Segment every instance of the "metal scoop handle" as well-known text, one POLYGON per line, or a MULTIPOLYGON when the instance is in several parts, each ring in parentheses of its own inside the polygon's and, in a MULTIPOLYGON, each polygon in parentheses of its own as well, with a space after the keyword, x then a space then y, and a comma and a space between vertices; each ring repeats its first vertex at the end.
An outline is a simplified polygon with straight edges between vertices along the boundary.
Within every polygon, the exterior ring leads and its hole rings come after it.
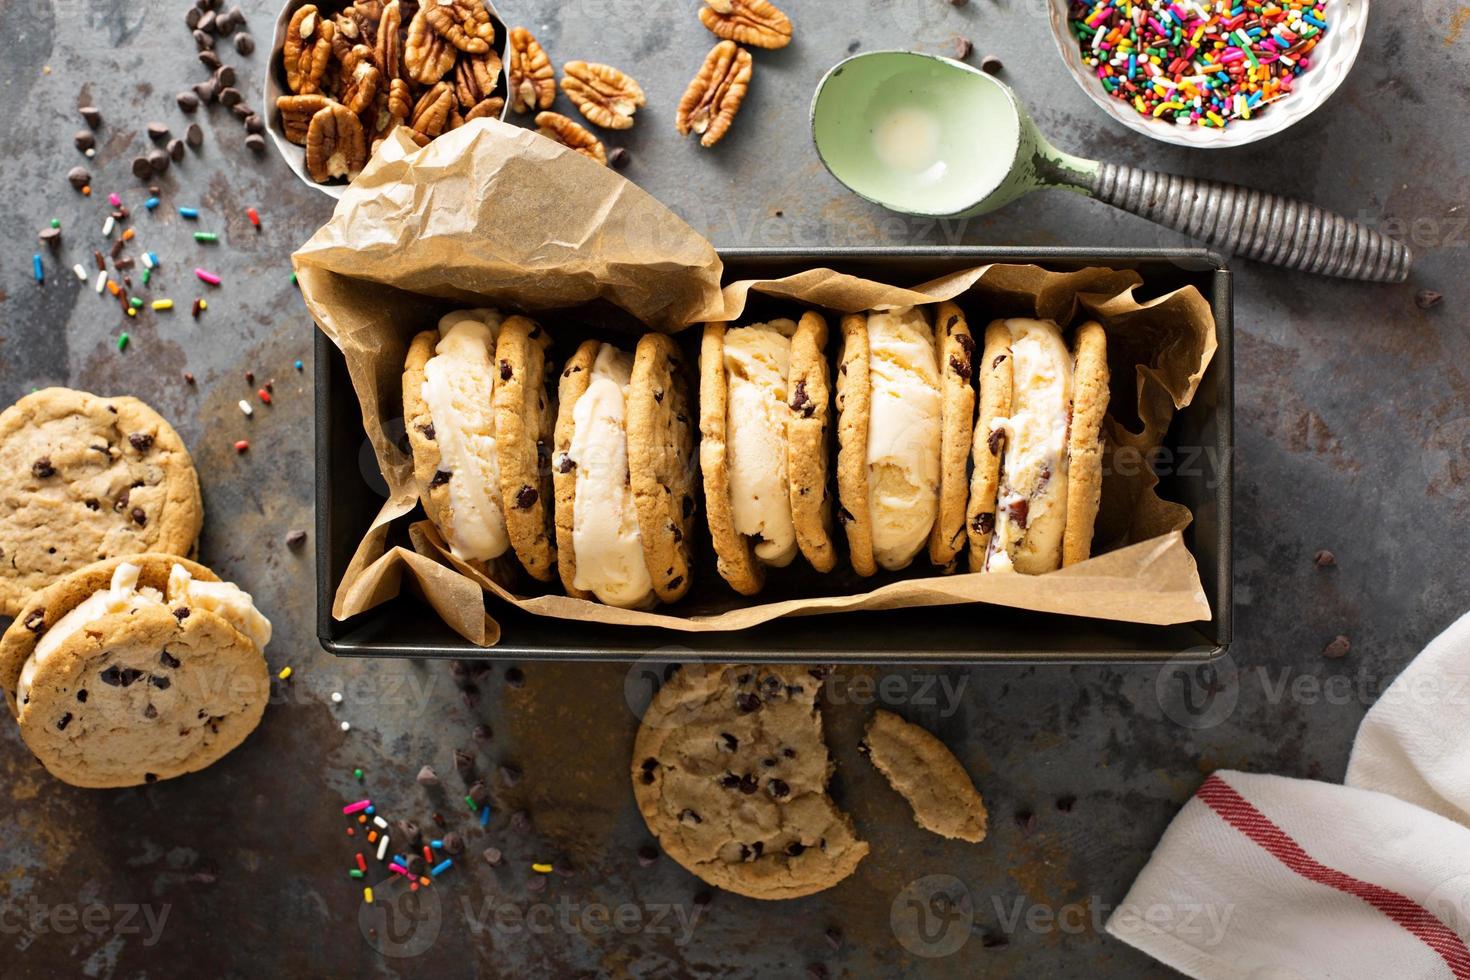
POLYGON ((1409 247, 1374 229, 1308 203, 1222 183, 1144 170, 1126 165, 1101 163, 1085 189, 1095 198, 1178 231, 1226 252, 1292 269, 1336 277, 1377 282, 1402 282, 1407 278, 1413 258, 1409 247))

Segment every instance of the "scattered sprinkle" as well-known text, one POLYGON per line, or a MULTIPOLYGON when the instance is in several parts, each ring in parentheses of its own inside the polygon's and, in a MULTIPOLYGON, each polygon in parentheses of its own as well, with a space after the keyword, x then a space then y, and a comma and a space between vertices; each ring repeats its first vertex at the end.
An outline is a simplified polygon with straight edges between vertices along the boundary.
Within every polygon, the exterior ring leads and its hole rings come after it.
POLYGON ((170 299, 154 300, 151 304, 152 309, 156 311, 164 311, 173 309, 173 301, 170 299))
POLYGON ((197 242, 204 243, 217 243, 219 239, 218 234, 210 232, 195 232, 193 237, 197 242))
POLYGON ((198 219, 199 215, 198 208, 181 206, 177 209, 180 216, 185 219, 194 220, 198 219))
POLYGON ((299 372, 303 370, 303 361, 299 359, 294 361, 294 368, 299 372))
POLYGON ((350 815, 364 810, 371 806, 371 799, 362 799, 343 807, 341 812, 345 815, 350 815))
POLYGON ((202 268, 196 267, 194 270, 195 274, 199 279, 212 286, 217 286, 221 284, 221 278, 216 274, 202 268))
POLYGON ((119 334, 116 343, 118 351, 121 352, 125 350, 130 340, 130 336, 126 331, 119 334))
POLYGON ((114 192, 109 194, 108 199, 110 204, 114 207, 121 207, 122 202, 119 196, 114 192))
POLYGON ((535 872, 542 874, 550 874, 553 870, 553 865, 546 863, 533 863, 530 868, 535 872))
POLYGON ((360 768, 355 768, 353 771, 353 775, 356 780, 360 782, 364 780, 364 771, 360 768))
POLYGON ((343 700, 343 695, 339 692, 334 691, 331 695, 331 700, 335 703, 340 704, 343 700))
POLYGON ((243 414, 248 417, 253 416, 253 408, 246 400, 242 399, 238 403, 238 407, 243 414))
POLYGON ((131 241, 135 236, 135 229, 129 226, 123 233, 121 237, 121 241, 131 241))
POLYGON ((160 202, 159 198, 155 196, 156 197, 150 197, 144 201, 145 208, 150 211, 154 210, 159 206, 160 202))
POLYGON ((384 834, 379 838, 376 856, 380 862, 385 859, 390 839, 388 835, 384 834))
POLYGON ((340 727, 343 732, 349 731, 351 727, 349 722, 345 721, 340 722, 340 727))
POLYGON ((267 389, 262 387, 257 390, 257 395, 262 402, 268 405, 272 403, 272 397, 270 393, 267 389))
POLYGON ((261 220, 258 212, 253 206, 246 209, 247 215, 252 225, 257 229, 261 227, 261 220))
MULTIPOLYGON (((249 450, 249 444, 248 440, 242 439, 234 442, 233 447, 237 454, 242 454, 249 450)), ((186 379, 191 386, 194 382, 191 376, 186 379)))
POLYGON ((116 226, 116 219, 109 215, 105 220, 102 227, 102 233, 103 237, 110 237, 116 226))
POLYGON ((363 892, 364 896, 364 903, 369 905, 373 903, 373 891, 371 887, 365 887, 363 892))
POLYGON ((88 275, 86 269, 78 262, 73 268, 74 273, 80 281, 85 282, 87 281, 88 275))
POLYGON ((38 253, 33 255, 33 272, 35 280, 38 284, 44 284, 44 269, 41 255, 38 253))
POLYGON ((437 877, 443 872, 449 869, 453 863, 453 859, 447 858, 433 867, 430 873, 430 877, 437 877))
POLYGON ((96 293, 100 295, 106 287, 108 281, 106 270, 99 272, 96 279, 94 288, 96 293))
POLYGON ((293 675, 293 668, 289 666, 285 666, 279 671, 278 676, 281 680, 287 680, 293 675))

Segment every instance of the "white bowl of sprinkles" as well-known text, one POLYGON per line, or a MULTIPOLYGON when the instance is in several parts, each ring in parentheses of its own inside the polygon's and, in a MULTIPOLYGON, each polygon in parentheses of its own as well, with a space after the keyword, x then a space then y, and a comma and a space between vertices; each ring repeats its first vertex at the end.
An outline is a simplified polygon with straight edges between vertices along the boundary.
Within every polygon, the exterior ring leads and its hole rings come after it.
POLYGON ((1355 62, 1366 32, 1368 0, 1048 0, 1050 21, 1057 48, 1078 84, 1099 107, 1126 127, 1163 142, 1199 148, 1242 146, 1284 131, 1322 105, 1342 83, 1355 62))

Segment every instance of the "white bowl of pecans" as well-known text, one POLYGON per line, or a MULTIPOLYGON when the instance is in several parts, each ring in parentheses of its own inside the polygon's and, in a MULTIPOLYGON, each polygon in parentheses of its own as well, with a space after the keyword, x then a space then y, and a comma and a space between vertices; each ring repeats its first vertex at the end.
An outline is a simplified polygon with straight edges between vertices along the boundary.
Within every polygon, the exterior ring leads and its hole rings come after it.
POLYGON ((278 18, 264 92, 268 132, 284 160, 303 181, 336 198, 362 169, 378 142, 399 125, 408 126, 421 145, 472 119, 490 116, 504 119, 507 109, 505 73, 506 27, 489 0, 320 0, 288 0, 278 18))

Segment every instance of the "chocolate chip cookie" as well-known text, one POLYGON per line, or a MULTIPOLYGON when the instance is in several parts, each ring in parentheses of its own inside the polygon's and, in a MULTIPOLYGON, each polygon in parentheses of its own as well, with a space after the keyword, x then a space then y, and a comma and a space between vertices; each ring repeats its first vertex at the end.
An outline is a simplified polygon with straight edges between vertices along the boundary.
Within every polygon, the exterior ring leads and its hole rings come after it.
POLYGON ((665 603, 675 602, 687 592, 691 583, 693 518, 696 508, 696 461, 694 453, 694 430, 684 365, 676 343, 665 334, 648 333, 639 340, 627 396, 626 429, 630 483, 634 497, 646 562, 656 596, 665 603))
POLYGON ((146 554, 102 561, 78 570, 33 594, 0 641, 0 684, 26 744, 48 770, 60 780, 82 787, 123 787, 170 778, 207 767, 239 745, 260 721, 271 690, 263 649, 271 628, 247 595, 194 562, 168 555, 146 554))
POLYGON ((816 571, 825 573, 835 568, 836 554, 832 539, 832 507, 828 484, 831 422, 830 370, 825 353, 828 331, 826 320, 819 314, 809 311, 802 315, 792 338, 788 390, 791 413, 788 429, 788 471, 792 515, 799 549, 816 571))
POLYGON ((755 666, 687 664, 660 689, 644 716, 636 739, 631 773, 635 797, 645 820, 667 853, 689 871, 712 885, 756 899, 796 898, 829 888, 850 875, 868 851, 868 844, 857 837, 849 819, 825 793, 833 765, 824 741, 817 704, 822 670, 800 666, 755 666))
POLYGON ((1079 327, 1074 340, 1074 358, 1073 407, 1068 442, 1068 476, 1067 519, 1063 542, 1063 568, 1090 558, 1093 534, 1101 496, 1103 443, 1102 425, 1110 399, 1110 377, 1107 359, 1106 333, 1100 323, 1091 320, 1079 327))
POLYGON ((929 555, 932 563, 952 572, 966 539, 965 518, 969 496, 968 475, 975 412, 974 367, 975 345, 963 312, 953 302, 941 302, 936 309, 936 330, 941 372, 941 442, 939 507, 929 541, 929 555))
POLYGON ((502 323, 496 347, 496 377, 494 393, 495 426, 503 511, 510 543, 524 568, 537 580, 550 581, 555 563, 550 456, 556 412, 546 392, 546 352, 550 344, 548 333, 538 324, 524 316, 511 316, 502 323))
POLYGON ((972 456, 973 466, 966 518, 966 530, 969 541, 969 567, 972 572, 983 571, 995 525, 1001 462, 1006 434, 997 424, 1010 415, 1013 380, 1010 352, 1011 334, 1004 322, 998 320, 989 324, 986 330, 983 350, 977 370, 980 404, 979 416, 974 430, 972 456))
POLYGON ((185 556, 193 553, 204 515, 198 480, 190 455, 174 429, 142 401, 126 396, 107 398, 65 388, 47 388, 26 396, 0 414, 0 615, 16 615, 30 593, 63 575, 103 558, 153 551, 185 556))
POLYGON ((863 743, 864 752, 892 786, 912 806, 915 821, 920 827, 945 837, 973 842, 983 841, 987 831, 987 811, 969 776, 954 755, 932 734, 888 711, 878 710, 868 725, 863 743))

